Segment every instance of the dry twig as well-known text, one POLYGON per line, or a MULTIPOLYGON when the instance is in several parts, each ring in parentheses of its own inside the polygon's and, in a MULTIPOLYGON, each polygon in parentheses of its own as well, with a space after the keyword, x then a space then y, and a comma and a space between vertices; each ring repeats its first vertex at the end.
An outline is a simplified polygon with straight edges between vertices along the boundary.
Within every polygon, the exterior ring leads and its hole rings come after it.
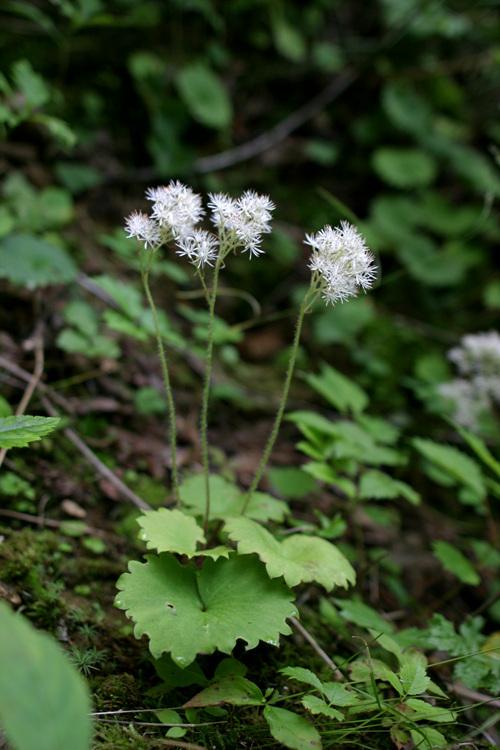
MULTIPOLYGON (((74 445, 98 473, 111 483, 120 493, 124 497, 141 510, 151 509, 149 505, 126 485, 122 480, 103 463, 72 428, 66 427, 63 431, 68 440, 74 445)), ((50 416, 59 416, 52 403, 52 400, 71 414, 71 409, 67 404, 66 400, 56 394, 47 386, 39 381, 33 386, 44 394, 41 399, 45 409, 50 416)), ((31 382, 32 376, 25 370, 10 362, 0 355, 0 366, 25 381, 31 382)))
POLYGON ((308 630, 294 617, 290 617, 289 620, 293 626, 311 646, 318 655, 329 668, 333 671, 334 675, 337 680, 343 680, 343 675, 333 661, 317 642, 308 630))
MULTIPOLYGON (((35 357, 35 364, 33 372, 27 382, 27 386, 15 412, 16 417, 24 414, 26 409, 29 404, 33 394, 39 383, 43 373, 44 365, 43 325, 40 321, 37 325, 34 333, 30 341, 33 346, 35 357)), ((6 448, 0 449, 0 467, 2 466, 7 452, 6 448)))

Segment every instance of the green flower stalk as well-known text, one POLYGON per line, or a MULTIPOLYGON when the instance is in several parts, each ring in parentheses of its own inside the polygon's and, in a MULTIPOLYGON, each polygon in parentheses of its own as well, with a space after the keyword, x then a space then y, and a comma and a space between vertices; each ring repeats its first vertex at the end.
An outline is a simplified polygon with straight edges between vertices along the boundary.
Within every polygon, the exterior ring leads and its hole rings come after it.
POLYGON ((376 276, 376 269, 373 257, 359 232, 351 225, 343 221, 338 228, 327 226, 314 235, 306 235, 306 242, 313 250, 309 265, 312 273, 310 285, 305 295, 298 314, 293 342, 283 388, 274 422, 259 463, 242 507, 242 515, 246 512, 249 503, 262 478, 271 456, 283 419, 293 376, 304 318, 321 294, 326 303, 333 304, 344 301, 356 295, 360 289, 366 290, 371 287, 376 276))
POLYGON ((204 529, 206 535, 210 516, 210 470, 208 436, 208 413, 213 365, 214 328, 215 318, 215 307, 218 285, 219 274, 222 263, 222 248, 216 262, 212 280, 212 287, 208 294, 209 316, 207 344, 205 360, 205 367, 200 422, 200 439, 205 485, 205 500, 204 529))
POLYGON ((148 253, 148 257, 144 260, 141 275, 143 286, 152 315, 159 357, 161 366, 164 389, 167 401, 169 429, 169 441, 172 469, 172 489, 175 502, 178 503, 179 499, 179 482, 177 462, 177 439, 176 418, 175 401, 174 401, 168 364, 162 337, 158 313, 151 291, 149 283, 149 278, 153 257, 152 251, 144 251, 148 253))

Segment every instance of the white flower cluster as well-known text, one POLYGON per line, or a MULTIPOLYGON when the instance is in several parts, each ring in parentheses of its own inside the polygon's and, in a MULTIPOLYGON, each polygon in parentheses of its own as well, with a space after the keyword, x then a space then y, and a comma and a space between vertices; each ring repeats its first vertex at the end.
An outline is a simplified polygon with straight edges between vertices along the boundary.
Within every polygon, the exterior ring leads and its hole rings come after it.
POLYGON ((315 234, 306 235, 305 243, 311 246, 313 250, 309 264, 311 271, 318 276, 320 286, 324 300, 328 303, 344 302, 351 297, 356 296, 360 288, 366 290, 372 286, 377 274, 377 270, 374 258, 361 235, 355 227, 344 220, 339 227, 326 226, 315 234))
POLYGON ((464 427, 477 428, 480 416, 492 410, 496 404, 500 406, 500 334, 494 330, 490 332, 466 335, 462 338, 460 346, 455 347, 448 352, 448 357, 455 365, 461 377, 450 382, 441 384, 438 388, 439 394, 453 403, 455 420, 464 427))
POLYGON ((213 264, 218 256, 220 244, 224 241, 224 254, 239 247, 248 252, 250 258, 262 254, 262 235, 271 231, 271 216, 274 205, 268 196, 260 195, 253 191, 246 191, 241 197, 234 199, 224 194, 210 194, 211 221, 219 229, 219 239, 213 234, 197 227, 204 215, 201 196, 195 193, 188 187, 177 181, 171 181, 168 185, 148 189, 145 196, 152 204, 151 216, 141 212, 134 212, 126 219, 125 228, 128 237, 136 239, 143 243, 145 248, 154 250, 173 239, 177 246, 177 254, 186 257, 198 268, 213 264))
POLYGON ((263 251, 261 247, 262 235, 271 232, 272 211, 276 208, 268 196, 260 195, 248 189, 239 199, 234 199, 223 193, 210 194, 208 206, 211 211, 211 221, 217 227, 219 231, 229 236, 235 247, 242 246, 244 252, 248 251, 250 258, 260 255, 263 251))
POLYGON ((144 248, 155 250, 161 245, 173 239, 177 240, 187 237, 192 233, 204 214, 201 197, 195 193, 188 187, 177 181, 171 181, 168 185, 154 188, 149 188, 146 192, 146 198, 152 202, 152 211, 150 216, 142 212, 134 212, 126 219, 125 228, 128 237, 136 239, 144 243, 144 248))
POLYGON ((203 217, 204 213, 201 196, 195 193, 188 187, 177 181, 172 181, 166 186, 150 188, 146 191, 146 198, 152 202, 152 217, 161 229, 167 230, 176 239, 188 236, 203 217))

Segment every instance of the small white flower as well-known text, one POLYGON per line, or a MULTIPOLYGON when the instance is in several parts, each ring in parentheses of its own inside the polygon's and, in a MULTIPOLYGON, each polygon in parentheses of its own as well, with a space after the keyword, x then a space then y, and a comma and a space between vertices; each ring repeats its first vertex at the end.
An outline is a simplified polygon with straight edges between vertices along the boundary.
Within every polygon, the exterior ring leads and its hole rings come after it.
POLYGON ((127 237, 136 239, 144 243, 144 248, 157 249, 161 243, 160 229, 155 220, 151 218, 142 212, 135 211, 128 216, 125 223, 125 229, 127 237))
POLYGON ((217 260, 218 250, 218 240, 214 235, 204 230, 196 229, 189 235, 184 237, 180 237, 177 241, 177 254, 186 257, 198 268, 208 265, 213 265, 213 261, 217 260))
POLYGON ((175 238, 187 236, 199 222, 204 214, 201 197, 190 188, 177 181, 171 181, 168 185, 154 188, 149 188, 146 192, 146 198, 152 202, 152 215, 162 229, 170 233, 175 238))
POLYGON ((208 207, 211 211, 211 221, 218 229, 233 230, 238 216, 238 208, 236 200, 226 194, 220 193, 209 193, 208 207))
POLYGON ((319 275, 320 286, 324 300, 328 303, 344 302, 351 297, 356 296, 360 288, 364 290, 371 288, 377 275, 377 270, 373 256, 369 250, 362 236, 354 226, 346 222, 341 222, 340 227, 333 228, 328 225, 314 234, 306 235, 305 243, 313 249, 309 264, 310 270, 319 275))
POLYGON ((234 199, 225 194, 210 194, 208 206, 211 210, 211 221, 219 230, 232 236, 235 247, 242 246, 242 252, 248 252, 250 258, 260 255, 264 252, 261 247, 262 235, 271 231, 272 211, 276 208, 268 196, 260 195, 250 190, 244 193, 240 198, 234 199))

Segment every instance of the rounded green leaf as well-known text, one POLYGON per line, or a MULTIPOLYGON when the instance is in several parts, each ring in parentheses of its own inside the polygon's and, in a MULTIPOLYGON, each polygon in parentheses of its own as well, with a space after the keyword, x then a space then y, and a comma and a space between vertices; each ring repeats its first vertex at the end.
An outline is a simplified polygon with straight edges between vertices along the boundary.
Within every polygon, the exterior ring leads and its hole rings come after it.
POLYGON ((147 549, 153 549, 159 552, 171 552, 191 556, 195 555, 198 542, 202 543, 206 540, 203 531, 192 516, 188 516, 176 509, 161 508, 157 510, 147 511, 136 520, 141 528, 139 538, 146 542, 147 549))
POLYGON ((183 100, 194 119, 207 126, 217 129, 226 128, 232 121, 232 108, 231 101, 224 86, 219 78, 211 69, 201 62, 196 62, 182 69, 178 75, 176 81, 179 92, 183 100))
POLYGON ((261 564, 254 556, 234 556, 228 559, 206 560, 200 569, 192 564, 182 565, 170 554, 164 553, 158 556, 147 557, 147 563, 130 562, 128 573, 123 574, 118 581, 119 592, 115 602, 135 623, 135 634, 138 638, 144 635, 149 636, 151 652, 156 659, 163 653, 170 653, 174 661, 181 667, 189 665, 198 654, 209 654, 216 650, 230 654, 238 638, 247 642, 247 648, 254 648, 260 640, 277 645, 280 635, 292 632, 285 619, 296 614, 292 593, 282 582, 270 580, 261 564))
POLYGON ((347 587, 349 583, 355 583, 355 573, 349 562, 336 547, 324 539, 295 533, 281 542, 275 539, 270 532, 252 520, 242 517, 235 517, 226 522, 225 529, 231 539, 237 543, 239 554, 256 553, 265 564, 268 573, 271 578, 283 576, 287 584, 292 587, 304 582, 316 581, 329 591, 335 586, 347 587))
POLYGON ((387 148, 379 148, 373 155, 373 167, 381 179, 392 186, 400 188, 410 188, 426 186, 433 181, 437 171, 434 159, 425 152, 417 149, 387 148))
POLYGON ((88 690, 83 679, 65 656, 57 643, 45 633, 38 632, 22 617, 11 612, 7 605, 0 603, 0 665, 0 725, 12 747, 20 750, 89 750, 91 737, 90 702, 88 690))
POLYGON ((314 726, 303 717, 291 711, 273 706, 266 706, 263 712, 273 738, 287 747, 293 750, 304 750, 309 749, 316 750, 320 750, 322 746, 320 735, 314 726))

